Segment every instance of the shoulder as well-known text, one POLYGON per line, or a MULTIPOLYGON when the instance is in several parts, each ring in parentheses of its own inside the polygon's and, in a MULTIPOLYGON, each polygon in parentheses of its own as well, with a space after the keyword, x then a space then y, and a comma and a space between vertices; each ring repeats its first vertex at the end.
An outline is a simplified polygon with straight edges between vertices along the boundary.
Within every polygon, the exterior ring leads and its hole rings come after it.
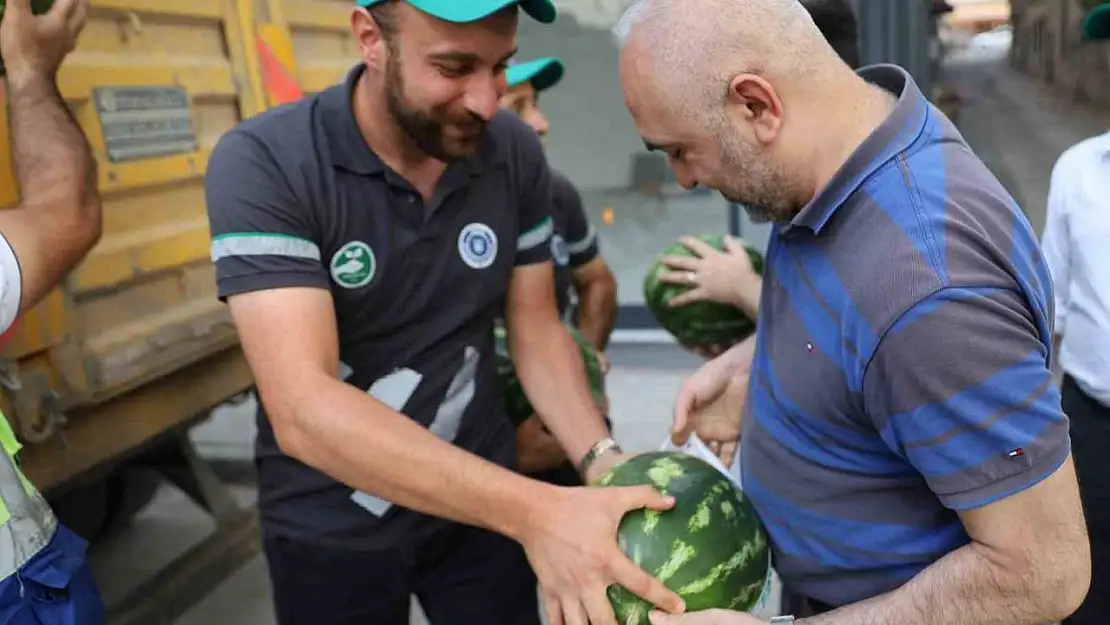
POLYGON ((494 116, 489 125, 489 134, 492 144, 491 148, 498 159, 512 163, 533 164, 544 159, 542 145, 538 136, 534 130, 513 113, 505 110, 500 110, 494 116))
POLYGON ((1056 170, 1062 167, 1077 165, 1084 163, 1100 154, 1110 154, 1110 133, 1104 133, 1079 142, 1065 150, 1056 161, 1055 166, 1056 170))
MULTIPOLYGON (((832 252, 834 264, 853 262, 847 289, 857 294, 855 303, 881 335, 910 310, 928 302, 939 290, 957 288, 988 288, 1012 290, 1036 300, 1040 289, 1036 258, 1039 252, 1036 236, 1013 197, 963 141, 941 130, 893 159, 873 175, 850 201, 852 206, 838 226, 838 247, 832 252)), ((1038 307, 1030 300, 1028 308, 1038 307)))
POLYGON ((572 206, 576 204, 580 204, 580 195, 574 183, 564 174, 556 170, 551 170, 552 195, 555 202, 561 206, 572 206))
POLYGON ((313 154, 315 126, 313 118, 316 96, 285 104, 265 111, 243 121, 220 137, 213 150, 213 158, 244 157, 253 157, 265 160, 276 166, 289 161, 301 160, 313 154))

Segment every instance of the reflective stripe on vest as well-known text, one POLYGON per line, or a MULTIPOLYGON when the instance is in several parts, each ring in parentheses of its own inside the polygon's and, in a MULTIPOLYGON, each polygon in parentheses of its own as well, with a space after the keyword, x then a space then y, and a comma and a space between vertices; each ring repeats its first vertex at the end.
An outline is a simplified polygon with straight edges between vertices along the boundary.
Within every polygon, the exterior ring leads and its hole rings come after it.
POLYGON ((6 418, 0 413, 0 438, 7 442, 0 456, 0 523, 0 581, 13 575, 29 560, 48 544, 57 526, 57 521, 46 501, 20 472, 15 463, 10 443, 14 438, 6 418))

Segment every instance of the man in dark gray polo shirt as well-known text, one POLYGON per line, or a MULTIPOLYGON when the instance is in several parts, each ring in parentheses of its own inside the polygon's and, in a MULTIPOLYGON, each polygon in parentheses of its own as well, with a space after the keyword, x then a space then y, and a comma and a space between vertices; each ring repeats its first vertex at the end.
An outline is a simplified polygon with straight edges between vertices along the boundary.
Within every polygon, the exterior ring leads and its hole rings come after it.
MULTIPOLYGON (((589 222, 579 191, 566 176, 552 170, 552 214, 553 230, 550 246, 555 268, 556 298, 561 317, 568 323, 575 324, 581 335, 596 348, 603 373, 609 368, 603 354, 613 328, 617 309, 615 277, 600 253, 596 228, 589 222)), ((506 74, 508 89, 500 104, 515 114, 542 138, 550 131, 550 124, 537 105, 540 93, 555 86, 565 73, 562 62, 555 56, 511 64, 506 74)), ((531 416, 517 427, 517 468, 531 477, 568 486, 581 485, 581 478, 559 445, 537 416, 531 416)))
MULTIPOLYGON (((1090 577, 1090 558, 1065 418, 1052 377, 1053 286, 1032 230, 1020 209, 903 69, 888 64, 853 70, 839 58, 797 0, 700 0, 695 9, 680 0, 640 0, 620 21, 622 85, 629 110, 646 144, 669 154, 677 179, 687 188, 703 183, 746 207, 752 217, 773 222, 760 300, 757 336, 705 365, 684 385, 676 404, 677 439, 693 428, 711 439, 725 417, 703 424, 698 416, 730 386, 746 388, 746 410, 732 413, 732 440, 740 439, 739 462, 744 489, 769 535, 776 569, 787 587, 808 599, 809 609, 798 622, 813 625, 903 624, 958 625, 1040 625, 1066 617, 1083 600, 1090 577)), ((751 615, 721 611, 653 619, 655 624, 755 625, 751 615)))
MULTIPOLYGON (((416 0, 383 2, 355 10, 351 25, 363 58, 344 82, 311 98, 257 115, 223 136, 210 158, 206 194, 220 297, 228 302, 260 394, 257 454, 263 537, 279 624, 388 625, 407 623, 411 595, 417 594, 431 623, 537 623, 536 589, 527 572, 529 560, 537 573, 551 623, 616 625, 603 591, 613 582, 628 586, 668 609, 681 610, 680 599, 624 557, 615 543, 616 527, 629 509, 672 505, 648 487, 624 490, 565 488, 530 480, 508 469, 515 454, 513 430, 503 411, 495 378, 492 323, 503 305, 516 369, 541 418, 588 477, 622 458, 592 400, 576 346, 557 315, 550 257, 550 176, 536 134, 497 104, 505 88, 504 69, 515 48, 517 3, 504 0, 416 0)), ((521 0, 520 7, 542 22, 555 18, 548 0, 521 0)))

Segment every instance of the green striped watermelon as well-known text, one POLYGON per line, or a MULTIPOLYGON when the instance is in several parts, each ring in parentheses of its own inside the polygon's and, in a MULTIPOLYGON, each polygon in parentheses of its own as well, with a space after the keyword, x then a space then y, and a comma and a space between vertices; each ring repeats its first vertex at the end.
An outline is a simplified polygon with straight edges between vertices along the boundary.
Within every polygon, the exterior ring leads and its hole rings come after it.
MULTIPOLYGON (((748 612, 759 605, 770 582, 770 550, 764 529, 742 491, 710 464, 696 457, 682 452, 662 451, 637 455, 611 469, 597 480, 598 486, 627 486, 647 484, 676 499, 675 507, 664 512, 642 509, 627 513, 619 525, 618 544, 629 558, 683 598, 689 612, 716 608, 748 612)), ((649 604, 622 587, 610 586, 608 596, 621 625, 648 625, 649 604)))
MULTIPOLYGON (((535 413, 516 374, 507 346, 506 331, 503 326, 497 325, 494 332, 496 365, 503 402, 510 419, 516 427, 535 413)), ((566 325, 578 345, 585 365, 589 386, 599 406, 605 406, 605 392, 604 377, 595 347, 572 326, 566 325)))
MULTIPOLYGON (((674 336, 679 343, 688 347, 707 348, 713 346, 729 347, 749 337, 755 331, 755 322, 734 306, 713 302, 697 302, 673 309, 667 303, 675 296, 685 291, 690 287, 660 282, 659 275, 671 270, 661 261, 664 256, 695 256, 692 252, 678 241, 662 251, 656 258, 645 277, 643 286, 646 306, 664 329, 674 336)), ((761 253, 740 241, 747 251, 753 268, 758 274, 762 274, 764 261, 761 253)), ((724 250, 724 236, 703 234, 695 237, 718 250, 724 250)))

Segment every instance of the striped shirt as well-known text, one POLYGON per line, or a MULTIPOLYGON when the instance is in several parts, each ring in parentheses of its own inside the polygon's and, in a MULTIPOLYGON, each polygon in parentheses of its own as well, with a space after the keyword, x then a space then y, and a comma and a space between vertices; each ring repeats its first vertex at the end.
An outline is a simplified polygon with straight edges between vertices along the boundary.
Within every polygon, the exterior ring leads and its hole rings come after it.
POLYGON ((1050 371, 1053 312, 1052 284, 1034 233, 1019 207, 970 149, 950 121, 929 104, 906 72, 885 64, 860 70, 861 76, 899 96, 894 113, 860 147, 833 180, 790 223, 775 225, 770 242, 741 458, 744 486, 773 542, 776 568, 790 589, 836 607, 894 590, 944 555, 970 542, 956 512, 984 506, 1026 489, 1053 473, 1070 454, 1068 427, 1050 371))

